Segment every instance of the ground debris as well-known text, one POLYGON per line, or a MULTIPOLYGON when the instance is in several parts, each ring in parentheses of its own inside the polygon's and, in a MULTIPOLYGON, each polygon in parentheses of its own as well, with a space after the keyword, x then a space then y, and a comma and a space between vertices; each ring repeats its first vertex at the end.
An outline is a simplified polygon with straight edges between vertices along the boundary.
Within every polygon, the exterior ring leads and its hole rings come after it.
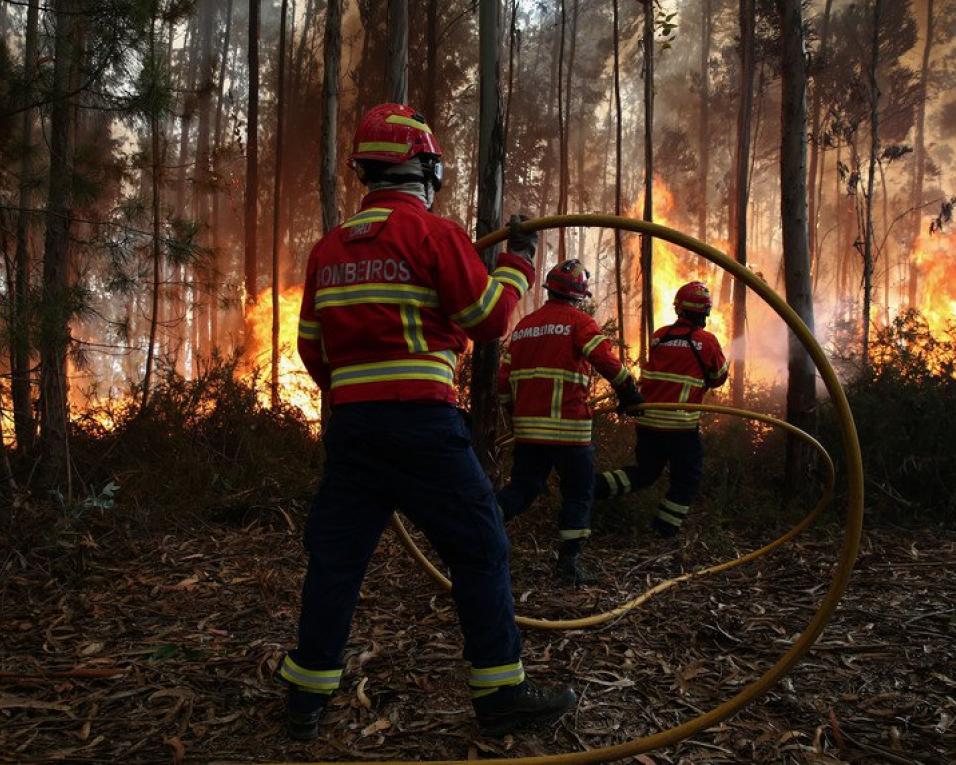
MULTIPOLYGON (((0 555, 0 761, 138 762, 478 758, 578 751, 614 744, 685 721, 736 693, 769 666, 803 628, 824 590, 837 550, 836 532, 816 531, 766 559, 707 579, 679 585, 632 614, 590 632, 525 632, 526 666, 535 680, 569 680, 579 692, 580 707, 554 731, 492 740, 478 736, 464 685, 459 633, 451 602, 415 567, 389 531, 370 565, 351 636, 345 683, 329 709, 322 738, 310 745, 291 741, 282 729, 283 689, 273 681, 274 670, 294 636, 304 558, 298 538, 301 513, 290 512, 280 521, 236 525, 182 524, 150 539, 108 535, 72 550, 54 545, 0 555)), ((740 714, 672 748, 636 758, 645 765, 692 763, 944 763, 956 753, 956 576, 956 534, 869 531, 849 594, 814 650, 778 687, 740 714)), ((537 535, 522 527, 513 542, 515 590, 522 614, 550 618, 578 616, 609 608, 687 567, 718 562, 717 550, 749 549, 763 541, 737 532, 720 544, 689 537, 681 556, 660 553, 651 539, 628 549, 596 534, 587 553, 604 577, 601 586, 577 591, 558 589, 552 581, 553 554, 537 535)))

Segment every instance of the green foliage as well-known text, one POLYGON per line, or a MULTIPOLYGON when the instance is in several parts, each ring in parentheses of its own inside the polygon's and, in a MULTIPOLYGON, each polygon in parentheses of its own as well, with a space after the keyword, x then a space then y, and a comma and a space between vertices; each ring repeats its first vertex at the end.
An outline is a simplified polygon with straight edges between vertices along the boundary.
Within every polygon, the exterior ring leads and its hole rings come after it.
MULTIPOLYGON (((844 369, 856 369, 845 388, 855 418, 864 459, 868 511, 877 510, 894 520, 909 521, 935 519, 952 521, 956 516, 956 430, 953 426, 953 415, 956 411, 956 323, 943 333, 934 333, 919 312, 910 311, 900 315, 890 326, 880 330, 871 346, 871 362, 868 369, 862 369, 857 359, 844 359, 844 369)), ((824 421, 824 436, 828 447, 836 459, 842 459, 833 411, 827 406, 824 421)))

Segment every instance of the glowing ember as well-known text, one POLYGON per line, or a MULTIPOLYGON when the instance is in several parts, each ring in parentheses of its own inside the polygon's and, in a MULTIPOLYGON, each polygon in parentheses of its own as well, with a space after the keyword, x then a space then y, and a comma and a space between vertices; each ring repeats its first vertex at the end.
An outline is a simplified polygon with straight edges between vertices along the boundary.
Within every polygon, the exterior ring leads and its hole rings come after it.
MULTIPOLYGON (((285 404, 298 408, 309 421, 319 421, 321 407, 319 390, 305 369, 297 353, 298 319, 301 301, 301 287, 295 286, 285 290, 279 297, 279 397, 285 404)), ((256 304, 247 306, 245 321, 249 332, 246 342, 245 360, 249 369, 248 375, 252 376, 254 368, 259 371, 259 401, 267 407, 270 403, 270 391, 268 383, 262 385, 263 380, 268 381, 271 368, 272 326, 272 291, 263 292, 256 304)))

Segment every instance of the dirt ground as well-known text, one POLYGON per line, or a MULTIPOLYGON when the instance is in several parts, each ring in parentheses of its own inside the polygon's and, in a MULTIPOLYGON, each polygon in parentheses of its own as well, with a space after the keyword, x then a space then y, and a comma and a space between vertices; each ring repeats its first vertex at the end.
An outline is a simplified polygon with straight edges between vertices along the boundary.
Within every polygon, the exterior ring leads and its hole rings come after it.
MULTIPOLYGON (((389 530, 371 564, 352 632, 346 676, 316 743, 302 744, 287 739, 282 728, 283 692, 271 675, 294 636, 304 558, 299 541, 302 511, 275 506, 233 522, 183 521, 155 535, 132 534, 116 527, 57 534, 57 543, 25 549, 0 537, 0 761, 128 762, 133 763, 479 758, 573 752, 618 743, 686 721, 734 694, 767 667, 803 628, 825 589, 839 542, 836 527, 809 532, 788 549, 722 575, 681 585, 602 629, 571 632, 525 632, 525 664, 531 678, 570 681, 579 693, 580 705, 552 731, 493 740, 478 737, 463 680, 460 637, 452 602, 414 565, 389 530)), ((813 651, 773 691, 734 717, 676 746, 636 758, 639 763, 948 763, 956 760, 956 533, 868 530, 848 595, 813 651)), ((604 531, 593 540, 588 555, 604 580, 602 586, 569 592, 551 582, 553 522, 543 516, 518 528, 514 538, 515 591, 521 613, 547 617, 581 615, 608 608, 679 570, 725 559, 770 538, 753 534, 686 536, 682 562, 651 539, 627 544, 604 531)))

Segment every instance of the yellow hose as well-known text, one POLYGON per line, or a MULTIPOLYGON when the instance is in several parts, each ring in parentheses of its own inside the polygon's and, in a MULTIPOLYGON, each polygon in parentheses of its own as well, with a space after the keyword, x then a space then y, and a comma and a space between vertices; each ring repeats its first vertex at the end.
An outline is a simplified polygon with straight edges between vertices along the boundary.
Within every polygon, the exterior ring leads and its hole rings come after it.
MULTIPOLYGON (((499 765, 572 765, 613 761, 674 744, 727 718, 770 689, 812 646, 833 613, 847 585, 858 551, 862 530, 864 492, 862 458, 854 421, 847 399, 834 371, 817 340, 791 307, 760 278, 718 250, 687 235, 659 224, 618 216, 598 214, 573 214, 532 219, 522 224, 523 230, 534 231, 565 226, 606 227, 651 235, 692 251, 723 268, 756 292, 780 315, 808 351, 822 378, 838 418, 848 474, 848 503, 844 539, 830 585, 808 625, 784 654, 756 680, 713 709, 672 728, 610 746, 579 752, 518 758, 495 758, 482 761, 499 765)), ((484 237, 475 244, 476 248, 482 250, 506 239, 509 231, 504 227, 484 237)), ((468 765, 468 760, 431 760, 432 765, 468 765)), ((404 761, 387 761, 380 765, 404 765, 404 761)))
MULTIPOLYGON (((701 411, 735 415, 768 423, 791 432, 814 447, 822 457, 827 469, 827 476, 823 494, 812 511, 795 526, 779 538, 758 549, 730 561, 724 562, 660 582, 640 595, 608 611, 580 618, 555 620, 528 617, 517 615, 515 620, 520 626, 533 629, 552 630, 583 629, 604 624, 642 605, 658 594, 667 590, 680 583, 725 571, 752 561, 767 554, 790 541, 813 523, 832 498, 835 481, 835 469, 831 457, 819 442, 804 431, 791 424, 768 415, 721 405, 701 404, 643 404, 633 409, 680 410, 701 411)), ((405 547, 433 579, 445 589, 450 591, 452 583, 431 563, 411 536, 397 514, 392 516, 392 525, 405 547)))

